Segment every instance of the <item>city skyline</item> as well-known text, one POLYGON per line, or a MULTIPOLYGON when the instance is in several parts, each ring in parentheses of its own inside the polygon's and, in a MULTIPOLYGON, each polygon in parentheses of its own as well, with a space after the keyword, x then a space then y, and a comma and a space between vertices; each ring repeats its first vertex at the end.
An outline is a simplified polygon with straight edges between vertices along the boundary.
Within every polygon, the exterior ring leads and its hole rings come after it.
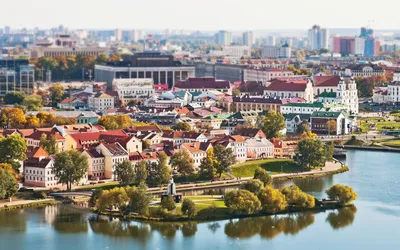
MULTIPOLYGON (((0 17, 0 26, 9 26, 16 29, 39 27, 45 29, 62 24, 72 29, 159 29, 212 30, 226 29, 231 30, 300 29, 304 30, 308 29, 316 23, 325 28, 356 28, 370 24, 373 29, 397 29, 396 23, 400 22, 400 17, 396 16, 395 8, 391 9, 381 5, 363 7, 362 16, 351 11, 357 9, 360 1, 351 1, 339 0, 327 9, 322 8, 317 0, 308 0, 300 6, 298 2, 291 0, 273 3, 256 0, 248 0, 244 6, 242 1, 234 0, 229 1, 225 0, 214 1, 204 0, 201 5, 194 6, 192 1, 179 0, 143 2, 136 3, 125 0, 115 0, 111 6, 104 1, 89 0, 85 1, 70 0, 68 4, 62 7, 62 11, 58 11, 52 0, 39 0, 34 2, 24 1, 24 7, 18 10, 18 19, 13 11, 5 11, 0 17), (95 7, 96 11, 92 11, 95 7)), ((5 2, 2 9, 10 9, 15 8, 12 2, 5 2)))

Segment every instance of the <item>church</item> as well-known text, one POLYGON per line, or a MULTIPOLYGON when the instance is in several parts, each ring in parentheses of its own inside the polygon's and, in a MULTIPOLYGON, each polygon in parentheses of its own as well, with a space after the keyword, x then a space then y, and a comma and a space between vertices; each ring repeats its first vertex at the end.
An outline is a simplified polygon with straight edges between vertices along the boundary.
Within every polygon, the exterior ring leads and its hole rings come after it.
POLYGON ((338 104, 346 105, 351 115, 357 115, 359 110, 358 95, 356 83, 353 77, 329 76, 312 76, 313 80, 313 91, 316 96, 318 101, 323 103, 338 104))

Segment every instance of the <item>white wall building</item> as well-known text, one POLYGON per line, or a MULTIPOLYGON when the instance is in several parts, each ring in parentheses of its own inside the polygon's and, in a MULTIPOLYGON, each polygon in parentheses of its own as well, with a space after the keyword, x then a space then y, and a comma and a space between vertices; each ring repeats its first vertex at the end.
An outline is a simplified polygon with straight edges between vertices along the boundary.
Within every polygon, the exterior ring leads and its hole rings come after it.
POLYGON ((291 50, 292 50, 290 46, 286 47, 270 46, 264 46, 262 49, 262 57, 271 58, 290 58, 291 56, 291 50))
POLYGON ((89 97, 88 98, 88 106, 90 110, 99 111, 101 111, 114 108, 114 97, 111 96, 107 94, 103 93, 99 92, 101 93, 98 93, 89 97))
POLYGON ((329 33, 327 29, 324 29, 317 25, 314 25, 310 30, 309 28, 308 34, 309 48, 312 50, 328 49, 329 47, 329 33))
POLYGON ((210 56, 221 57, 227 57, 239 59, 243 57, 250 57, 251 55, 251 51, 250 46, 246 45, 242 46, 236 46, 229 45, 231 46, 224 46, 223 45, 222 50, 211 50, 210 52, 210 56))
POLYGON ((215 35, 216 39, 216 43, 222 45, 227 45, 225 46, 231 45, 232 41, 232 33, 228 31, 221 30, 215 35))
POLYGON ((112 82, 112 89, 116 91, 120 100, 125 104, 129 102, 130 100, 138 98, 148 98, 154 95, 154 83, 153 79, 149 78, 142 78, 144 79, 136 78, 130 78, 128 79, 114 79, 112 82))
POLYGON ((262 138, 251 138, 246 140, 246 144, 247 152, 255 155, 256 159, 271 158, 275 157, 274 156, 274 146, 268 139, 262 138))
POLYGON ((243 72, 244 76, 244 81, 260 81, 264 83, 265 83, 275 78, 287 77, 291 77, 295 75, 294 74, 293 72, 289 70, 274 69, 268 68, 247 68, 246 70, 245 68, 243 72))
POLYGON ((254 43, 254 33, 251 31, 247 31, 242 34, 243 45, 245 45, 251 47, 254 43))

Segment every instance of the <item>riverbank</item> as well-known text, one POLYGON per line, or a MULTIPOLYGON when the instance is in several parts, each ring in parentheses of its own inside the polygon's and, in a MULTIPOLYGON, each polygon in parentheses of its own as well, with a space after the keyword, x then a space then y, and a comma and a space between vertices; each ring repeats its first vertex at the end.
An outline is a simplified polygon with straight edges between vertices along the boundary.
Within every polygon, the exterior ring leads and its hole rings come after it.
MULTIPOLYGON (((211 221, 226 220, 257 217, 277 215, 286 215, 294 213, 316 213, 329 211, 338 209, 346 207, 353 207, 353 204, 348 204, 344 205, 337 202, 330 202, 325 206, 321 206, 312 208, 296 209, 289 209, 275 213, 270 213, 262 212, 251 214, 239 214, 234 212, 230 209, 226 207, 222 208, 221 207, 204 209, 199 211, 198 215, 192 218, 179 214, 169 214, 165 217, 154 217, 135 215, 122 215, 118 212, 110 213, 99 213, 97 214, 110 216, 127 220, 132 221, 136 221, 171 222, 178 222, 201 221, 211 221)), ((316 203, 320 204, 323 202, 319 201, 316 203)))
POLYGON ((334 147, 344 149, 361 150, 376 151, 387 152, 391 152, 400 153, 400 148, 381 147, 364 146, 360 145, 361 146, 355 145, 339 145, 341 146, 336 146, 334 147))
POLYGON ((59 204, 59 202, 53 199, 46 199, 42 200, 28 200, 14 201, 0 204, 0 211, 4 211, 16 209, 21 209, 29 207, 37 207, 50 205, 59 204))

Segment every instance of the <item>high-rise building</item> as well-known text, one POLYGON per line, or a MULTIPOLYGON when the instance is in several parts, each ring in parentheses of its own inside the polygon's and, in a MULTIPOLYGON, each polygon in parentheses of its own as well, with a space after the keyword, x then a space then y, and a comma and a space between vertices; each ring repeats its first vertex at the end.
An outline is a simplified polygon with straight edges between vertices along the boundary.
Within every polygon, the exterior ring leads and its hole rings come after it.
POLYGON ((360 37, 365 38, 370 38, 374 36, 374 32, 373 29, 372 29, 365 27, 361 27, 360 37))
POLYGON ((222 45, 231 45, 232 41, 232 33, 230 32, 221 30, 215 35, 216 37, 216 43, 222 45))
POLYGON ((121 41, 122 39, 122 30, 120 29, 116 29, 115 32, 114 36, 115 36, 116 41, 121 41))
POLYGON ((328 49, 328 45, 329 41, 328 42, 329 34, 329 33, 327 29, 322 28, 319 26, 318 25, 314 25, 308 32, 309 48, 312 50, 328 49))
POLYGON ((380 42, 374 38, 369 38, 365 39, 365 45, 364 56, 378 56, 380 53, 380 42))
POLYGON ((242 38, 243 42, 242 40, 243 45, 251 47, 254 43, 254 36, 252 31, 247 31, 242 34, 242 38))
POLYGON ((4 30, 4 34, 10 34, 11 32, 11 28, 9 26, 5 26, 4 30))
POLYGON ((269 46, 275 46, 276 44, 276 37, 274 36, 268 36, 266 40, 266 45, 269 46))

